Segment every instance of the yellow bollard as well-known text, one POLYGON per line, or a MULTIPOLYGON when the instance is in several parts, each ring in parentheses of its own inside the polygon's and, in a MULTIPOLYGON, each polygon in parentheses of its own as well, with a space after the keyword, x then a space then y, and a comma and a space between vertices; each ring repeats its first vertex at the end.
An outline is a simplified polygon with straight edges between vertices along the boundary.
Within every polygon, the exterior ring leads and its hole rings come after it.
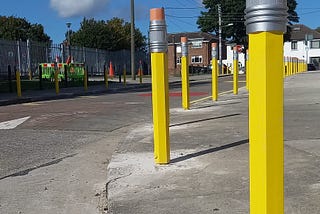
POLYGON ((250 59, 249 63, 250 71, 249 123, 250 187, 250 214, 284 214, 284 165, 283 122, 283 75, 282 71, 283 67, 283 34, 286 30, 287 16, 287 4, 286 0, 270 0, 270 5, 265 3, 267 0, 262 4, 260 0, 247 1, 246 16, 247 33, 249 34, 249 45, 250 59))
POLYGON ((182 52, 181 63, 181 70, 182 88, 182 107, 184 110, 188 110, 190 107, 189 88, 189 79, 188 52, 188 41, 187 37, 181 37, 181 48, 182 52))
POLYGON ((105 65, 104 74, 105 87, 108 88, 108 72, 106 67, 105 65))
POLYGON ((29 80, 32 80, 32 72, 30 68, 28 70, 28 74, 29 80))
POLYGON ((238 61, 238 54, 236 45, 233 49, 233 94, 237 95, 238 93, 238 74, 239 70, 238 61))
POLYGON ((59 79, 58 74, 59 76, 59 70, 55 70, 54 76, 55 84, 55 90, 56 94, 59 94, 59 90, 60 92, 59 87, 59 79))
POLYGON ((123 70, 123 76, 124 86, 126 86, 126 65, 124 65, 123 70))
POLYGON ((143 76, 142 71, 143 73, 142 68, 139 68, 140 73, 139 78, 140 83, 141 85, 143 81, 142 77, 143 79, 143 76))
POLYGON ((162 8, 155 8, 150 10, 150 44, 151 58, 152 80, 152 96, 153 116, 154 138, 154 153, 155 163, 160 164, 168 164, 170 161, 170 153, 169 130, 169 96, 168 73, 168 64, 167 51, 168 47, 166 37, 167 33, 165 20, 164 9, 162 8))
POLYGON ((218 72, 217 55, 217 43, 212 43, 212 54, 211 52, 212 58, 212 99, 213 101, 217 101, 218 99, 218 72))
POLYGON ((84 90, 87 91, 88 89, 88 74, 87 70, 84 70, 84 90))
POLYGON ((246 53, 246 63, 245 61, 246 65, 245 64, 246 71, 246 89, 249 90, 249 51, 247 48, 246 53))
POLYGON ((20 73, 18 69, 16 72, 16 82, 17 92, 17 96, 20 97, 22 96, 21 88, 21 84, 20 73))

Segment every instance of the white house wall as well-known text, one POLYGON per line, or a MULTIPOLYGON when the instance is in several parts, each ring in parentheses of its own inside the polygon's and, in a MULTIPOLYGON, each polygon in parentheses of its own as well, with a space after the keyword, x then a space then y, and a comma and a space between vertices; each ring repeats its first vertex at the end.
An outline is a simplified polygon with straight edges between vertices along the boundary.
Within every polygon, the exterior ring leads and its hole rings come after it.
POLYGON ((308 42, 308 49, 304 41, 298 41, 297 44, 297 48, 296 50, 292 50, 291 47, 291 42, 285 42, 284 47, 284 56, 289 57, 296 57, 300 59, 306 60, 308 57, 308 63, 310 63, 310 58, 315 57, 320 57, 320 49, 310 49, 310 42, 308 42))
MULTIPOLYGON (((233 46, 228 45, 226 48, 227 48, 227 59, 225 60, 223 60, 223 64, 227 65, 228 67, 232 67, 233 61, 233 46)), ((242 66, 245 66, 245 54, 243 53, 239 53, 239 64, 240 62, 242 66)))

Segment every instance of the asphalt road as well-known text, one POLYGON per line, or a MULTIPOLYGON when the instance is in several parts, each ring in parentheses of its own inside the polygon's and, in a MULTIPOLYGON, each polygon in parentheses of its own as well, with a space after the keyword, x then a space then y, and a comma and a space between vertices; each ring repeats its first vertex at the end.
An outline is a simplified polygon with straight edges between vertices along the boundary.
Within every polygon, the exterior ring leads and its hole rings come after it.
MULTIPOLYGON (((152 122, 152 111, 150 91, 137 91, 135 92, 106 94, 94 96, 86 96, 69 99, 47 101, 5 106, 0 107, 0 122, 21 118, 30 117, 25 122, 13 129, 0 131, 1 138, 0 145, 0 213, 90 213, 96 209, 102 211, 106 206, 105 195, 106 168, 114 150, 119 142, 125 139, 128 132, 136 127, 141 123, 152 122), (50 192, 50 196, 44 196, 50 192)), ((191 83, 190 93, 192 101, 206 97, 211 94, 211 84, 207 81, 191 83)), ((175 83, 170 89, 170 108, 176 108, 181 106, 180 85, 175 83)), ((232 77, 219 78, 219 92, 232 90, 232 77)), ((244 86, 244 77, 241 75, 239 86, 244 86)))

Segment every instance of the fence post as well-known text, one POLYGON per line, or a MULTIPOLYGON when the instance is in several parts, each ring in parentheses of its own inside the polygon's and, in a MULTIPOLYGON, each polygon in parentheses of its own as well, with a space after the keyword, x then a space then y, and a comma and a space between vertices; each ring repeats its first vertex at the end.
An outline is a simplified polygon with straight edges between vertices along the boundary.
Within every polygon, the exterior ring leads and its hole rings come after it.
POLYGON ((31 65, 31 60, 30 55, 31 57, 30 52, 30 41, 31 40, 27 39, 27 60, 28 72, 29 80, 32 80, 32 76, 31 65))
POLYGON ((190 107, 189 85, 189 78, 188 59, 188 38, 186 37, 181 37, 181 48, 182 52, 181 63, 181 70, 182 88, 182 107, 184 110, 188 110, 190 107))
POLYGON ((21 40, 17 41, 17 50, 18 64, 18 69, 20 73, 21 71, 21 46, 20 41, 21 40))
POLYGON ((246 0, 246 29, 249 36, 249 47, 250 59, 249 63, 250 71, 249 122, 249 135, 250 185, 250 214, 280 214, 284 213, 284 166, 283 133, 283 76, 282 72, 283 66, 283 33, 286 32, 287 14, 288 9, 286 0, 246 0))
POLYGON ((167 40, 167 33, 165 20, 164 9, 162 8, 154 8, 150 10, 150 49, 151 53, 152 73, 152 96, 153 114, 154 136, 154 148, 155 162, 158 164, 168 164, 170 160, 169 126, 169 102, 168 69, 168 64, 167 51, 168 47, 167 40))
POLYGON ((217 56, 217 43, 212 43, 212 48, 211 52, 212 58, 212 99, 213 101, 217 101, 218 99, 218 73, 217 56))

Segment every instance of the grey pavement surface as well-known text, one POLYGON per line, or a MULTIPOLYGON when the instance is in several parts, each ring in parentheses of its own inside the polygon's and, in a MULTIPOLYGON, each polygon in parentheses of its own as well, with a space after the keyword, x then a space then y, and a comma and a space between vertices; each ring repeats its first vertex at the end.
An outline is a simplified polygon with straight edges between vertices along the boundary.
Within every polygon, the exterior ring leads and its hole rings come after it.
MULTIPOLYGON (((245 88, 240 88, 239 95, 225 94, 216 102, 206 100, 192 104, 191 110, 185 111, 180 108, 170 108, 170 119, 171 163, 167 165, 155 165, 153 159, 153 135, 151 123, 140 122, 124 136, 122 130, 108 137, 119 144, 108 165, 107 181, 100 181, 97 177, 105 177, 102 170, 91 167, 89 163, 103 161, 103 154, 107 155, 112 149, 107 148, 105 141, 97 136, 97 142, 80 151, 76 158, 65 159, 56 169, 51 166, 42 170, 35 170, 26 178, 20 176, 13 178, 18 185, 14 188, 17 192, 10 188, 2 195, 0 208, 9 205, 13 207, 23 204, 22 213, 33 213, 37 197, 43 199, 39 206, 41 213, 54 213, 50 205, 59 203, 59 213, 91 213, 97 207, 87 207, 81 210, 74 208, 78 205, 86 204, 86 200, 95 200, 92 204, 98 204, 101 208, 100 213, 104 213, 105 201, 101 198, 107 198, 108 208, 108 213, 219 213, 224 214, 249 213, 248 140, 248 94, 245 88), (28 191, 35 177, 42 177, 41 182, 46 186, 43 192, 42 185, 31 191, 35 195, 29 194, 29 199, 23 203, 18 203, 22 198, 23 194, 18 191, 28 191), (78 189, 70 200, 73 204, 66 204, 53 197, 50 191, 60 191, 71 191, 78 189), (86 187, 97 183, 99 184, 92 191, 98 196, 93 199, 84 194, 86 187), (63 173, 67 176, 69 186, 65 186, 65 181, 59 180, 63 173), (82 183, 75 178, 85 176, 86 183, 82 183), (98 153, 101 160, 96 160, 93 155, 98 153), (105 185, 108 192, 101 192, 105 185), (75 170, 67 171, 72 165, 75 170), (58 183, 58 188, 54 188, 54 183, 58 183), (48 206, 40 206, 44 201, 48 206), (9 201, 13 197, 16 201, 9 201)), ((285 213, 292 214, 313 214, 320 213, 320 134, 319 130, 320 108, 320 71, 299 74, 285 79, 285 119, 285 213)), ((23 98, 17 98, 15 94, 0 94, 0 105, 45 100, 66 98, 85 95, 104 93, 111 93, 131 90, 150 89, 150 79, 144 79, 144 84, 140 85, 137 81, 129 81, 127 87, 115 82, 107 91, 103 86, 93 86, 86 92, 81 88, 69 88, 61 90, 61 94, 57 96, 53 90, 23 92, 23 98)), ((210 80, 210 75, 190 76, 191 82, 210 80)), ((171 77, 170 82, 174 88, 181 78, 171 77)), ((90 135, 86 137, 96 139, 90 135)), ((98 167, 107 167, 105 164, 98 167)))
MULTIPOLYGON (((208 100, 193 104, 191 110, 185 111, 180 108, 170 108, 170 125, 171 163, 167 165, 155 165, 153 158, 153 137, 152 124, 146 123, 140 123, 119 144, 108 166, 107 196, 108 206, 108 213, 148 214, 153 213, 163 214, 196 213, 211 213, 232 214, 249 213, 248 124, 248 93, 245 88, 241 88, 238 95, 226 94, 219 97, 219 101, 213 102, 208 100)), ((320 213, 320 134, 319 129, 320 125, 320 71, 303 73, 284 79, 285 91, 284 121, 285 127, 285 188, 285 214, 313 214, 320 213)))

